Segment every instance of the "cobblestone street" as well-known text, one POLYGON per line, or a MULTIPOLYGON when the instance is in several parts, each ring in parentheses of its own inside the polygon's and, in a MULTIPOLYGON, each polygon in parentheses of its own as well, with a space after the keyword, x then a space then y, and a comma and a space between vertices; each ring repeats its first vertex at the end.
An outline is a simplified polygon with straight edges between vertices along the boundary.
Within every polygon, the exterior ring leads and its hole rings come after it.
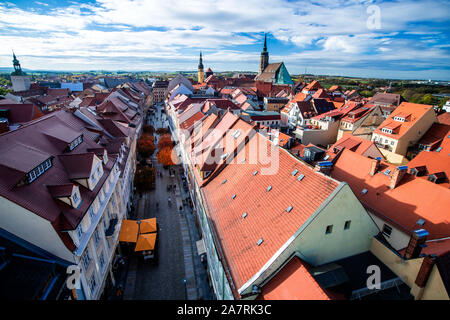
MULTIPOLYGON (((156 182, 154 190, 144 193, 141 198, 136 194, 136 209, 135 216, 131 219, 143 219, 156 217, 159 225, 159 254, 158 264, 136 258, 131 259, 128 272, 124 295, 125 300, 182 300, 213 299, 213 294, 207 282, 206 271, 197 252, 196 243, 200 238, 195 222, 195 218, 189 206, 183 206, 183 199, 189 198, 189 193, 184 190, 181 178, 182 173, 180 166, 173 166, 171 170, 163 168, 161 164, 156 161, 156 151, 152 158, 153 165, 156 169, 156 182), (167 185, 176 185, 175 190, 167 191, 167 185), (171 202, 167 201, 170 196, 171 202)), ((160 127, 167 127, 166 118, 158 111, 150 123, 156 129, 160 127)))

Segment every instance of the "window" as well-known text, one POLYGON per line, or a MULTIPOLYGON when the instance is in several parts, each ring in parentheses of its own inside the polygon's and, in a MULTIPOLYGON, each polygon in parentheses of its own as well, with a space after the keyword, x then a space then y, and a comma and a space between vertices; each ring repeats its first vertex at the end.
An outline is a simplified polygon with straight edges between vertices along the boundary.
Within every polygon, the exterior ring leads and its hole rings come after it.
POLYGON ((69 149, 72 150, 74 149, 83 141, 82 136, 81 134, 79 137, 78 137, 69 144, 69 149))
POLYGON ((48 159, 39 165, 28 173, 27 176, 28 183, 30 183, 36 179, 46 171, 52 166, 51 158, 48 159))
POLYGON ((385 224, 384 224, 383 228, 382 233, 388 237, 390 237, 390 236, 392 232, 392 228, 389 226, 385 224))
POLYGON ((91 207, 89 209, 89 214, 90 218, 93 218, 95 215, 94 208, 93 210, 93 205, 91 205, 91 207))
POLYGON ((84 271, 87 271, 91 261, 91 259, 87 250, 82 257, 82 260, 81 258, 83 265, 84 269, 86 270, 84 271))
POLYGON ((345 222, 344 226, 344 230, 348 230, 350 227, 351 221, 349 220, 345 222))
POLYGON ((332 231, 333 225, 328 225, 326 228, 326 234, 328 234, 332 233, 332 231))
POLYGON ((96 286, 96 282, 95 279, 94 274, 93 274, 90 279, 89 282, 89 286, 91 293, 92 294, 93 294, 96 286))
POLYGON ((72 195, 72 196, 74 203, 78 203, 79 199, 77 191, 76 193, 75 191, 72 195))
POLYGON ((81 228, 81 223, 80 223, 76 231, 77 231, 78 240, 79 238, 80 240, 83 234, 82 227, 81 228))
POLYGON ((100 267, 102 270, 105 264, 104 256, 103 255, 103 250, 100 254, 99 259, 100 267))
POLYGON ((98 245, 100 241, 100 237, 97 228, 94 233, 94 239, 95 245, 98 245))

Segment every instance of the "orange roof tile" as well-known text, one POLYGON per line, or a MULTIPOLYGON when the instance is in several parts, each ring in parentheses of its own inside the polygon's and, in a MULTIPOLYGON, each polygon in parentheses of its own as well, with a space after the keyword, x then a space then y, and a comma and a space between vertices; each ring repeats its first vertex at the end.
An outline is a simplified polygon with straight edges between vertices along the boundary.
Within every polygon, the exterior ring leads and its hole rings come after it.
MULTIPOLYGON (((398 186, 393 189, 389 189, 390 177, 379 171, 373 177, 369 173, 373 159, 370 159, 349 150, 344 150, 337 160, 331 173, 332 177, 338 180, 347 182, 358 199, 370 210, 382 218, 389 221, 408 234, 421 227, 416 222, 421 218, 427 221, 423 227, 429 232, 429 239, 436 239, 450 236, 450 218, 448 214, 448 208, 450 208, 450 189, 444 188, 429 181, 406 174, 398 186), (367 193, 363 194, 362 189, 367 189, 367 193)), ((388 168, 393 172, 396 167, 382 162, 383 171, 388 168)))
POLYGON ((305 164, 299 161, 282 148, 276 147, 266 138, 257 132, 250 140, 243 149, 238 152, 234 163, 229 164, 211 181, 202 190, 207 208, 220 240, 226 260, 236 287, 240 288, 263 267, 276 252, 307 220, 338 186, 338 182, 331 178, 316 172, 305 164), (269 153, 278 157, 277 168, 271 167, 274 162, 266 164, 267 158, 261 159, 255 159, 258 148, 267 148, 269 153), (301 174, 305 175, 304 179, 300 182, 296 179, 301 174), (291 174, 294 169, 298 170, 296 177, 291 174), (257 241, 262 238, 264 242, 258 246, 257 241), (272 191, 267 191, 268 186, 272 186, 272 191), (292 210, 288 213, 286 209, 291 206, 292 210), (246 217, 242 217, 244 213, 248 213, 246 217), (233 200, 232 195, 237 195, 233 200), (259 172, 254 175, 255 170, 259 172))
POLYGON ((438 121, 438 123, 443 124, 450 125, 450 112, 446 112, 442 114, 437 117, 438 121))
POLYGON ((409 103, 407 102, 402 102, 378 128, 373 132, 375 133, 395 139, 399 139, 414 126, 421 117, 427 112, 431 109, 433 109, 433 106, 429 105, 409 103), (407 115, 407 113, 411 115, 408 121, 402 122, 394 120, 394 116, 395 117, 400 114, 407 115), (394 128, 395 127, 397 131, 392 133, 394 134, 389 134, 381 131, 382 128, 394 128))
POLYGON ((325 291, 320 286, 308 270, 305 263, 297 257, 294 257, 264 286, 258 300, 330 300, 330 298, 325 291))

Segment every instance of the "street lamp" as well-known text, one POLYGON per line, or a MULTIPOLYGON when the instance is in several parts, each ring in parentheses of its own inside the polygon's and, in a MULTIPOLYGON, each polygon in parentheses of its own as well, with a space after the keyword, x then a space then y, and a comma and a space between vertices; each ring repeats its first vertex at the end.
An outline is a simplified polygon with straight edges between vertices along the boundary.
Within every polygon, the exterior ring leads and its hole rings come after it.
POLYGON ((187 301, 187 280, 185 279, 183 279, 183 283, 185 287, 185 297, 187 301))

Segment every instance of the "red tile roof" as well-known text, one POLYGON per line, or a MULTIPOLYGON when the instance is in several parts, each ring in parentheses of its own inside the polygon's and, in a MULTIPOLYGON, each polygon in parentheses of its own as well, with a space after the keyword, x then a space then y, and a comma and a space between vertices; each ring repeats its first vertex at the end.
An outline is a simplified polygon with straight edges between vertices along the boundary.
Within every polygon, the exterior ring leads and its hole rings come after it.
POLYGON ((402 102, 378 128, 373 132, 375 133, 395 139, 399 139, 407 132, 431 109, 433 109, 432 105, 417 104, 405 102, 402 102), (393 119, 399 114, 410 114, 409 120, 405 122, 400 122, 393 119), (381 131, 381 128, 392 127, 398 128, 396 132, 392 134, 389 134, 381 131))
POLYGON ((184 122, 180 124, 180 128, 186 130, 190 129, 196 122, 201 120, 201 119, 206 116, 203 113, 199 111, 193 115, 188 119, 184 121, 184 122))
MULTIPOLYGON (((15 130, 0 135, 0 195, 5 198, 23 207, 46 220, 50 221, 68 249, 72 251, 75 247, 68 234, 61 231, 75 229, 106 180, 117 158, 113 155, 109 155, 107 164, 103 166, 105 172, 93 192, 80 185, 80 192, 82 200, 81 205, 76 209, 62 202, 54 199, 46 186, 62 185, 74 183, 71 177, 87 176, 84 172, 87 166, 83 165, 93 158, 93 153, 87 153, 87 149, 100 147, 97 143, 89 138, 87 123, 76 117, 71 112, 57 111, 30 122, 15 130), (68 128, 67 132, 77 132, 84 135, 83 142, 72 151, 61 150, 61 146, 48 138, 49 128, 63 128, 64 126, 68 128), (45 172, 30 184, 16 186, 17 182, 24 178, 25 174, 51 156, 53 165, 45 172), (82 170, 83 174, 79 174, 82 170)), ((65 140, 69 138, 63 131, 61 139, 65 140)))
POLYGON ((438 123, 443 124, 450 125, 450 112, 446 112, 442 114, 437 117, 438 121, 438 123))
POLYGON ((378 172, 373 177, 369 173, 373 160, 365 157, 349 150, 344 150, 335 163, 331 176, 337 180, 347 182, 362 204, 381 218, 388 221, 408 234, 421 227, 415 223, 421 218, 427 221, 423 227, 429 232, 429 239, 436 239, 450 236, 450 219, 448 213, 450 206, 450 189, 442 187, 427 180, 406 174, 398 186, 393 189, 389 189, 390 177, 383 173, 388 167, 394 173, 395 167, 386 163, 382 162, 382 172, 378 172), (367 193, 363 194, 362 189, 367 189, 367 193))
MULTIPOLYGON (((333 151, 335 147, 340 148, 345 148, 352 151, 362 155, 371 147, 374 147, 378 149, 373 141, 366 140, 362 138, 350 135, 345 135, 329 148, 330 151, 333 151)), ((380 151, 380 155, 382 155, 380 151)))
MULTIPOLYGON (((424 166, 426 169, 425 175, 417 178, 422 179, 427 179, 428 175, 442 172, 446 174, 443 182, 436 185, 449 189, 450 185, 450 158, 449 153, 444 150, 440 150, 439 152, 435 151, 422 151, 408 163, 408 169, 415 168, 424 166)), ((447 136, 445 139, 450 140, 447 136)))
POLYGON ((318 81, 316 80, 315 80, 310 83, 304 88, 303 89, 303 90, 310 91, 318 90, 322 88, 322 87, 318 81))
POLYGON ((256 299, 261 300, 329 300, 331 299, 325 290, 320 287, 320 286, 308 270, 306 263, 297 257, 294 257, 263 287, 260 296, 256 299))
POLYGON ((338 185, 337 181, 313 171, 310 167, 299 161, 282 148, 274 147, 272 143, 260 134, 255 134, 237 155, 235 163, 229 164, 208 184, 202 189, 209 213, 218 235, 235 285, 240 288, 263 267, 276 252, 306 221, 327 198, 338 185), (271 173, 270 164, 254 158, 258 146, 268 148, 269 152, 278 158, 278 168, 271 168, 276 171, 271 173), (304 174, 305 178, 300 182, 296 181, 299 174, 304 174), (290 175, 295 168, 299 171, 297 176, 290 175), (294 207, 288 214, 285 210, 290 206, 294 207), (262 237, 264 243, 260 245, 256 244, 262 237), (266 189, 269 185, 273 187, 269 193, 266 189), (242 218, 243 212, 247 213, 246 217, 242 218), (232 195, 237 195, 233 200, 232 195), (254 175, 255 170, 259 172, 254 175))
POLYGON ((442 141, 444 139, 449 136, 450 132, 450 125, 442 124, 438 123, 434 123, 430 128, 422 137, 417 143, 420 144, 429 146, 432 148, 429 150, 435 150, 442 141))
POLYGON ((44 115, 34 104, 0 104, 0 110, 8 110, 8 118, 9 124, 19 124, 27 122, 38 118, 44 115))

